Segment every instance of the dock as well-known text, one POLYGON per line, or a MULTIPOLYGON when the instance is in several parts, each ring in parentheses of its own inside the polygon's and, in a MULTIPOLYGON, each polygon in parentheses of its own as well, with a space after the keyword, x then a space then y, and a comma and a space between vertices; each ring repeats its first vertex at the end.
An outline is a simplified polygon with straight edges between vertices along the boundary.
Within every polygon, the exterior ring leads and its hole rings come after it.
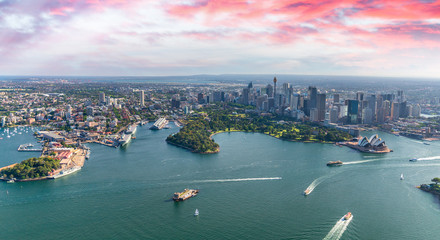
POLYGON ((34 146, 31 144, 23 144, 18 147, 17 151, 22 152, 41 152, 44 150, 41 148, 31 148, 34 146))

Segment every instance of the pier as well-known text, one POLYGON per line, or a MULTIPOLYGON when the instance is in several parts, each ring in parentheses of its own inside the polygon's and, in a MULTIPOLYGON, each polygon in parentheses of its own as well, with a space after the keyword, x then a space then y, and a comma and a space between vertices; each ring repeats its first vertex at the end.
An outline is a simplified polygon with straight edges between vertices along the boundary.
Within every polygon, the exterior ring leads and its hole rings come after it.
POLYGON ((17 151, 22 152, 41 152, 44 150, 41 148, 33 148, 32 149, 33 145, 29 143, 30 144, 23 144, 18 147, 17 151))

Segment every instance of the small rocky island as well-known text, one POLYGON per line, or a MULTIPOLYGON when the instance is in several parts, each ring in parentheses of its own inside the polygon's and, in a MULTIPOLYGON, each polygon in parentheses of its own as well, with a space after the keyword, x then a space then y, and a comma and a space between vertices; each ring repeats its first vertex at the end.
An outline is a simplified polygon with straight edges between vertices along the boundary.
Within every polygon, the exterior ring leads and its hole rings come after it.
POLYGON ((437 177, 430 180, 434 183, 428 184, 423 184, 417 187, 420 189, 424 191, 429 192, 436 195, 440 195, 440 185, 437 184, 440 182, 440 178, 437 177))

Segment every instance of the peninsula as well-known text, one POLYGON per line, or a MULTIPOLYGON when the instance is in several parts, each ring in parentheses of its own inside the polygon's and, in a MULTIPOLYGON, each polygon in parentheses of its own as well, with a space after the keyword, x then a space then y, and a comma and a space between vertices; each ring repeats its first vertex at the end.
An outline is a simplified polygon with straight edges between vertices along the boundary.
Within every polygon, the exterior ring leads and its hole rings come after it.
POLYGON ((440 178, 436 177, 436 178, 431 179, 431 182, 434 182, 430 184, 421 184, 418 188, 424 191, 429 192, 436 195, 440 195, 440 185, 437 184, 440 182, 440 178))
POLYGON ((291 141, 305 142, 332 143, 353 139, 351 135, 345 132, 332 128, 325 127, 318 124, 295 122, 288 118, 280 118, 270 115, 263 115, 251 110, 237 104, 231 104, 225 105, 217 104, 202 109, 198 112, 190 116, 186 120, 186 124, 177 134, 172 134, 166 139, 167 143, 187 149, 195 153, 201 153, 203 154, 219 152, 219 146, 211 137, 215 134, 223 132, 235 132, 239 131, 246 132, 256 132, 266 134, 276 138, 291 141))

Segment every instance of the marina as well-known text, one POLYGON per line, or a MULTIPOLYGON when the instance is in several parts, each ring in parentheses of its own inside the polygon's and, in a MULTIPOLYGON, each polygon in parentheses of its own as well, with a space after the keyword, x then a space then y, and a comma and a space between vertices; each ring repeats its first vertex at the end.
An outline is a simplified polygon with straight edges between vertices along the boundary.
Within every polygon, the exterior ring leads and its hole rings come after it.
POLYGON ((17 151, 22 152, 41 152, 44 150, 41 148, 34 148, 33 149, 34 145, 29 143, 27 144, 23 144, 18 147, 17 151))

